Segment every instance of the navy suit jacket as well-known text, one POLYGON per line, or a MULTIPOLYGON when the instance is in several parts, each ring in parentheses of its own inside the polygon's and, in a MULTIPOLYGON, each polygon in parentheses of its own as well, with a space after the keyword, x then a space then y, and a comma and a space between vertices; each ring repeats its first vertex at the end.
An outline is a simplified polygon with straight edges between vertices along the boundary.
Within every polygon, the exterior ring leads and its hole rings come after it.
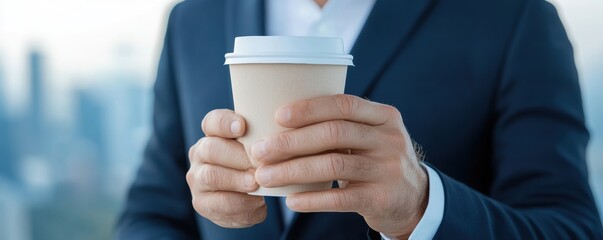
MULTIPOLYGON (((589 136, 585 126, 579 85, 571 46, 554 7, 542 0, 378 0, 375 5, 352 51, 356 67, 349 68, 346 92, 398 107, 413 139, 422 145, 427 157, 426 162, 440 173, 445 193, 445 211, 435 239, 603 239, 601 222, 588 184, 585 151, 589 136)), ((267 198, 269 213, 265 222, 249 228, 239 229, 223 228, 198 215, 191 206, 191 196, 184 176, 189 167, 186 151, 203 135, 199 125, 205 114, 214 109, 233 108, 228 67, 223 65, 225 53, 231 52, 236 36, 265 34, 264 3, 258 0, 198 0, 182 2, 173 9, 170 16, 156 82, 152 135, 146 149, 143 162, 129 193, 115 234, 122 239, 366 239, 368 227, 360 215, 353 213, 320 213, 298 214, 288 228, 282 226, 276 199, 267 198)))

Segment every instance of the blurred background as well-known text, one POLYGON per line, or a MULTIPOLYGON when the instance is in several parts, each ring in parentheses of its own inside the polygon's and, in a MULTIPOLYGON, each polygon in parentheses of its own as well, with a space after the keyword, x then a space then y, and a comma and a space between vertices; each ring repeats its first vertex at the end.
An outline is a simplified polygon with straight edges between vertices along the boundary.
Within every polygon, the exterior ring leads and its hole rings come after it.
MULTIPOLYGON (((141 160, 141 155, 149 133, 153 82, 167 17, 170 9, 178 1, 172 0, 0 0, 0 240, 55 239, 109 239, 128 186, 141 160)), ((603 14, 603 0, 554 0, 576 51, 576 59, 580 75, 588 123, 592 136, 588 152, 588 162, 592 187, 600 209, 603 205, 603 14)))

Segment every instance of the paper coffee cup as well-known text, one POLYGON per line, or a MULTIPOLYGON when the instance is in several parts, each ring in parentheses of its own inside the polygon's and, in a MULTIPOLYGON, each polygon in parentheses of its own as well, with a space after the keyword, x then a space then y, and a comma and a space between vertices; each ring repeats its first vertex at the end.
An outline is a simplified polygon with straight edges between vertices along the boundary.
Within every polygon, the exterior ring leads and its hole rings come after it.
MULTIPOLYGON (((237 37, 235 41, 234 52, 225 55, 225 64, 229 65, 234 103, 235 112, 246 118, 246 134, 237 140, 243 144, 253 165, 258 166, 251 153, 251 146, 260 139, 291 129, 284 128, 277 124, 274 118, 276 110, 281 107, 301 100, 344 93, 346 75, 348 66, 353 66, 351 55, 345 54, 343 40, 336 38, 308 37, 259 36, 237 37)), ((331 182, 293 185, 273 188, 267 188, 261 187, 256 191, 249 194, 267 196, 285 196, 292 193, 301 192, 326 190, 331 188, 331 182)))

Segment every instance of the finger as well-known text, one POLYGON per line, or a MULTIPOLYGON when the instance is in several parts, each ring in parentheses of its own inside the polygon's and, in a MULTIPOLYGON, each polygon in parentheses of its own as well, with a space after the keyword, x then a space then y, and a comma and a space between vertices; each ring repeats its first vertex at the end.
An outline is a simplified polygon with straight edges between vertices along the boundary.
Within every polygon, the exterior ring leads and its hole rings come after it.
POLYGON ((365 198, 359 188, 353 188, 349 187, 344 189, 339 188, 316 192, 311 192, 297 193, 289 195, 286 200, 287 206, 292 210, 298 212, 358 212, 366 206, 370 206, 370 203, 366 203, 365 198))
POLYGON ((378 142, 373 140, 375 133, 371 126, 347 121, 329 121, 304 127, 281 133, 268 137, 257 142, 252 147, 252 154, 255 160, 262 164, 270 164, 297 156, 315 154, 334 149, 348 149, 363 150, 372 149, 378 146, 378 142))
POLYGON ((261 166, 256 170, 255 175, 256 179, 260 185, 267 187, 276 187, 294 184, 298 184, 322 182, 337 180, 364 181, 369 181, 378 179, 385 173, 378 170, 378 163, 362 156, 354 155, 348 155, 333 153, 316 155, 289 160, 278 164, 261 166))
POLYGON ((189 151, 189 158, 192 164, 198 162, 216 165, 239 170, 246 170, 252 168, 252 165, 248 157, 242 144, 234 140, 217 137, 204 137, 197 142, 189 151))
POLYGON ((238 213, 239 212, 247 212, 254 209, 261 208, 265 206, 264 198, 261 196, 250 195, 245 193, 230 192, 224 191, 218 191, 214 192, 206 192, 197 196, 193 196, 193 205, 197 211, 204 216, 208 216, 221 215, 226 216, 238 213))
POLYGON ((239 212, 233 215, 229 218, 222 216, 217 216, 222 218, 224 220, 211 220, 215 224, 225 228, 247 228, 253 226, 262 222, 266 219, 267 215, 267 207, 265 206, 260 209, 257 209, 253 211, 243 212, 239 212))
POLYGON ((263 221, 266 217, 267 208, 262 196, 254 196, 242 193, 228 192, 208 192, 198 197, 193 197, 193 207, 199 214, 217 224, 224 227, 235 228, 248 227, 263 221))
POLYGON ((394 119, 401 118, 397 109, 392 106, 369 101, 356 96, 340 94, 332 96, 320 97, 312 99, 299 101, 290 105, 280 108, 275 115, 276 121, 281 125, 288 128, 297 128, 321 122, 336 120, 346 120, 375 126, 385 124, 394 119))
POLYGON ((231 110, 225 109, 216 109, 218 110, 213 110, 206 114, 201 124, 202 125, 202 129, 206 136, 213 136, 227 138, 236 138, 240 137, 244 134, 245 130, 245 122, 243 118, 239 115, 235 113, 231 110))
POLYGON ((197 191, 229 191, 245 193, 251 192, 257 189, 258 185, 255 180, 253 171, 241 171, 210 164, 202 164, 191 168, 187 174, 187 182, 191 185, 197 185, 197 191))

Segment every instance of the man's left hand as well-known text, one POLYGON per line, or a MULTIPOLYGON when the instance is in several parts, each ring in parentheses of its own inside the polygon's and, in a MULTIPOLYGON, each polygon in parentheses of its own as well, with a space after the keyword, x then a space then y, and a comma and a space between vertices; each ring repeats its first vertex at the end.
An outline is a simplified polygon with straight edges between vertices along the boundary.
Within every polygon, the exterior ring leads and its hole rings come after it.
POLYGON ((340 188, 317 192, 296 193, 288 196, 287 205, 290 209, 300 212, 356 212, 362 215, 371 228, 393 238, 408 238, 421 218, 426 208, 428 196, 428 176, 420 164, 413 145, 403 123, 401 115, 395 107, 366 100, 350 95, 336 95, 300 101, 279 109, 275 117, 278 124, 291 130, 262 139, 252 146, 252 155, 261 166, 256 170, 256 180, 261 186, 272 187, 339 180, 340 188))

